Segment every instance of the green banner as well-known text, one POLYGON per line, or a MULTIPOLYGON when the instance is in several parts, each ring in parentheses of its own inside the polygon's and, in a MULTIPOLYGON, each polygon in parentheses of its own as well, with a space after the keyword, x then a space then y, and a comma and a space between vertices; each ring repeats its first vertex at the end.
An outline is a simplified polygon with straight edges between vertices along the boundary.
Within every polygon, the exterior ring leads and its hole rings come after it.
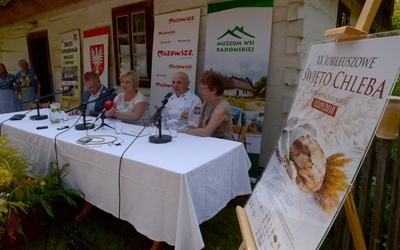
POLYGON ((208 12, 209 14, 221 11, 235 8, 240 7, 273 7, 273 0, 267 0, 269 1, 263 0, 251 0, 253 1, 245 0, 237 0, 233 1, 229 1, 225 2, 213 3, 208 4, 208 12))

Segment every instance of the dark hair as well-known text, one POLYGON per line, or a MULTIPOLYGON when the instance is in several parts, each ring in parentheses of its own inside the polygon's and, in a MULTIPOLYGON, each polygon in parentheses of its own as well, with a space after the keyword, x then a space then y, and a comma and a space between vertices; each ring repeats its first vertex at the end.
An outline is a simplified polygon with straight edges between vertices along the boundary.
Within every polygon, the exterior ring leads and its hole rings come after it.
POLYGON ((218 96, 222 95, 224 91, 225 79, 219 72, 207 70, 203 72, 199 75, 198 82, 205 85, 211 90, 216 90, 216 95, 218 96))
POLYGON ((90 71, 85 73, 83 79, 84 77, 84 81, 94 80, 95 82, 99 83, 100 81, 100 79, 97 73, 90 71))

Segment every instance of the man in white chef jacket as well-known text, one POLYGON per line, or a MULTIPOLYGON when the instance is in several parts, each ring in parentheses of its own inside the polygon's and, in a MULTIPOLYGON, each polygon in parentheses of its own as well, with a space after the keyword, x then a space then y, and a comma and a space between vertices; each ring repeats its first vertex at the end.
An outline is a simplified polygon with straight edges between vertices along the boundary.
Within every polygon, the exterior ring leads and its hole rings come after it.
POLYGON ((162 126, 165 130, 173 127, 177 129, 182 128, 197 128, 200 117, 201 109, 202 104, 200 98, 189 90, 189 85, 190 83, 188 75, 184 72, 178 72, 173 75, 172 80, 172 87, 174 94, 171 96, 166 104, 162 114, 163 122, 162 126))

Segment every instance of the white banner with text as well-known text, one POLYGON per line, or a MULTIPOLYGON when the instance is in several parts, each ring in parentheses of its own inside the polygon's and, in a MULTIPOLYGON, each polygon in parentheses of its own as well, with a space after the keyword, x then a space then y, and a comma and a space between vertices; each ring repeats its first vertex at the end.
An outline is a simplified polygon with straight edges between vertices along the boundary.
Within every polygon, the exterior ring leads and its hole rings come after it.
POLYGON ((68 32, 60 34, 61 47, 61 77, 62 89, 71 85, 76 85, 77 87, 72 89, 62 95, 62 102, 70 102, 72 106, 79 105, 81 97, 79 89, 81 88, 81 53, 79 30, 75 30, 68 32))
POLYGON ((155 110, 154 106, 161 106, 161 102, 166 94, 172 91, 171 86, 172 78, 173 74, 180 71, 184 71, 188 74, 190 82, 190 90, 194 92, 196 77, 196 72, 199 28, 200 22, 200 8, 159 15, 154 17, 154 33, 153 48, 152 65, 151 88, 150 114, 154 114, 155 110))

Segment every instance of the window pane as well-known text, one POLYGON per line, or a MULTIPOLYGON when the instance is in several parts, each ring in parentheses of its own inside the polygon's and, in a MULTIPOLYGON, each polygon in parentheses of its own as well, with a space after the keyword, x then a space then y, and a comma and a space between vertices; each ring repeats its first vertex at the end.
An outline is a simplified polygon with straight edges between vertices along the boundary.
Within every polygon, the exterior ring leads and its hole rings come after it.
MULTIPOLYGON (((130 60, 130 55, 126 55, 128 56, 121 56, 119 57, 120 63, 120 70, 126 70, 124 71, 131 69, 130 60)), ((120 72, 119 72, 120 74, 122 73, 120 72)))
POLYGON ((146 53, 147 55, 146 44, 146 35, 145 16, 145 12, 136 12, 131 15, 132 21, 132 38, 133 44, 132 49, 134 56, 134 62, 133 69, 139 74, 140 78, 148 78, 147 71, 147 58, 146 53))
POLYGON ((119 16, 121 17, 117 17, 117 34, 119 35, 124 34, 128 34, 128 16, 119 16))
POLYGON ((132 32, 134 33, 145 32, 145 13, 143 12, 138 12, 133 14, 132 15, 132 32))
POLYGON ((147 59, 146 55, 137 55, 135 58, 135 66, 134 70, 138 73, 140 77, 148 78, 147 71, 147 59))
POLYGON ((144 34, 139 36, 134 36, 134 45, 135 43, 134 49, 134 53, 141 54, 146 54, 146 43, 144 34))
POLYGON ((121 73, 121 70, 126 70, 130 68, 130 50, 129 31, 128 26, 129 22, 128 19, 129 15, 123 15, 125 16, 121 16, 117 17, 117 36, 118 48, 119 56, 118 54, 119 62, 118 60, 119 68, 119 73, 121 73))
POLYGON ((141 44, 145 44, 146 40, 145 41, 146 37, 145 35, 134 35, 133 38, 134 43, 141 44))

